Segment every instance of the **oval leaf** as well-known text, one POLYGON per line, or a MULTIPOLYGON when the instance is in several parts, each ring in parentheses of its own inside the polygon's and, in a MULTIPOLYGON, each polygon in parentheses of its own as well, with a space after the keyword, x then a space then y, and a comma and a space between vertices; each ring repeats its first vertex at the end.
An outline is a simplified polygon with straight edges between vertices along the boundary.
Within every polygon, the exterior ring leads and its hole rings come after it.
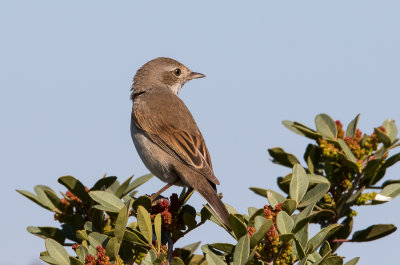
POLYGON ((126 228, 128 217, 127 208, 124 206, 119 212, 116 222, 114 230, 114 234, 116 238, 117 238, 119 242, 122 242, 126 228))
POLYGON ((162 222, 161 217, 161 213, 157 214, 154 220, 154 228, 156 236, 157 244, 157 250, 160 251, 161 241, 161 226, 162 222))
POLYGON ((386 135, 390 138, 391 143, 393 143, 397 137, 398 133, 398 129, 395 123, 395 121, 389 118, 386 120, 385 120, 383 124, 382 124, 386 131, 386 135))
POLYGON ((309 182, 307 177, 306 172, 303 167, 299 164, 295 164, 293 168, 292 174, 292 178, 290 182, 290 188, 289 190, 290 198, 295 200, 298 204, 301 201, 307 191, 309 182))
POLYGON ((151 220, 148 211, 142 206, 138 206, 137 210, 137 214, 138 226, 141 232, 144 236, 149 244, 153 243, 152 242, 152 229, 151 220))
POLYGON ((246 262, 249 256, 250 252, 250 240, 248 235, 247 234, 240 238, 240 239, 235 247, 235 249, 233 255, 233 265, 244 265, 246 262))
POLYGON ((90 197, 101 205, 103 206, 101 210, 105 210, 105 211, 118 213, 125 205, 124 204, 118 197, 111 193, 106 191, 90 191, 89 194, 90 197))
POLYGON ((274 207, 278 204, 281 203, 282 203, 287 199, 284 196, 279 193, 272 190, 267 190, 267 198, 271 206, 274 207))
POLYGON ((266 235, 269 231, 272 225, 273 224, 271 220, 267 220, 264 218, 266 221, 262 223, 262 224, 251 237, 250 240, 250 244, 252 248, 258 244, 266 235))
POLYGON ((394 198, 400 194, 400 183, 394 183, 392 184, 386 185, 382 190, 381 195, 386 196, 393 198, 394 198))
POLYGON ((268 151, 270 155, 273 159, 272 162, 288 167, 292 168, 294 165, 299 163, 298 159, 292 154, 288 153, 285 152, 282 148, 278 147, 274 148, 268 149, 268 151))
POLYGON ((62 246, 56 241, 52 239, 49 238, 45 240, 45 243, 46 249, 50 257, 56 261, 58 265, 69 265, 69 255, 66 249, 62 246))
POLYGON ((89 242, 92 247, 96 248, 101 245, 101 246, 105 247, 106 243, 108 242, 109 238, 108 236, 97 232, 93 232, 89 234, 88 239, 89 242))
POLYGON ((355 135, 357 128, 358 123, 360 115, 359 113, 348 125, 346 131, 346 137, 351 137, 351 138, 355 135))
POLYGON ((356 242, 363 242, 375 240, 386 236, 396 231, 397 230, 396 226, 395 226, 391 224, 376 224, 378 225, 373 225, 363 230, 358 231, 354 233, 352 238, 351 241, 356 242))
POLYGON ((298 206, 299 207, 303 207, 315 202, 319 201, 324 195, 325 194, 328 192, 330 185, 323 183, 319 183, 321 184, 318 184, 313 188, 307 192, 298 206))
POLYGON ((316 127, 318 132, 324 136, 330 138, 336 138, 337 136, 337 129, 336 125, 334 121, 329 115, 325 114, 320 114, 315 117, 315 121, 316 127))
POLYGON ((293 229, 294 223, 293 219, 284 211, 280 211, 277 216, 276 219, 277 227, 281 234, 287 234, 291 233, 292 229, 293 229))
POLYGON ((284 211, 290 215, 296 210, 296 208, 297 204, 295 200, 291 199, 286 199, 283 203, 282 208, 284 211))
POLYGON ((356 265, 360 259, 361 258, 357 257, 345 263, 345 265, 356 265))
POLYGON ((238 239, 247 234, 247 228, 245 224, 237 217, 234 215, 230 214, 228 218, 229 224, 236 238, 238 239))
POLYGON ((85 188, 83 184, 78 180, 72 176, 63 176, 58 179, 58 182, 63 185, 70 191, 80 199, 83 201, 88 202, 90 201, 90 196, 89 198, 88 193, 85 188))

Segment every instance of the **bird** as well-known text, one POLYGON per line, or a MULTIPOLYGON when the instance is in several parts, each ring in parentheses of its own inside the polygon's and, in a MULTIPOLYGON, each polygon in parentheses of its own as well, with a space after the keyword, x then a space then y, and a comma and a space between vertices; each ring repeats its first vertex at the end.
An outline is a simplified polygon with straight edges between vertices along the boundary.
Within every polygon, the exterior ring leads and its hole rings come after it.
POLYGON ((217 193, 216 186, 221 184, 214 174, 210 155, 203 137, 190 111, 178 95, 184 84, 193 79, 204 78, 204 74, 192 71, 187 67, 174 59, 163 57, 158 57, 146 63, 136 71, 131 89, 131 99, 133 103, 131 117, 131 134, 134 145, 141 159, 148 170, 162 181, 168 183, 158 192, 152 196, 152 200, 173 185, 189 188, 187 194, 194 190, 200 193, 220 219, 225 227, 229 229, 229 212, 217 193))

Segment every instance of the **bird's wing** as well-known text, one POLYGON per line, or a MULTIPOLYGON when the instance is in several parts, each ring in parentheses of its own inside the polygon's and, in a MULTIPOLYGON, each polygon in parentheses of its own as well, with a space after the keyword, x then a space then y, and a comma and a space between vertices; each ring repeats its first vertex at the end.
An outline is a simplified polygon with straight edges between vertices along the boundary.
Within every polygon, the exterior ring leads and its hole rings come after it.
POLYGON ((138 127, 155 143, 161 148, 175 158, 198 172, 214 184, 219 185, 220 183, 213 173, 211 159, 204 140, 193 117, 183 102, 174 94, 170 91, 165 89, 159 89, 139 95, 134 101, 133 112, 133 117, 138 127))

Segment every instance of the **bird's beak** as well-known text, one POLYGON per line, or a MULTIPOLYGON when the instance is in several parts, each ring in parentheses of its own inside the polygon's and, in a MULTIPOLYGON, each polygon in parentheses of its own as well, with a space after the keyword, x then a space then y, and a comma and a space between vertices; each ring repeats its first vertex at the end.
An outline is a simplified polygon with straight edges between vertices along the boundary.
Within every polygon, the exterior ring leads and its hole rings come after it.
POLYGON ((191 72, 189 76, 189 80, 194 79, 203 78, 207 76, 205 75, 204 74, 195 72, 191 72))

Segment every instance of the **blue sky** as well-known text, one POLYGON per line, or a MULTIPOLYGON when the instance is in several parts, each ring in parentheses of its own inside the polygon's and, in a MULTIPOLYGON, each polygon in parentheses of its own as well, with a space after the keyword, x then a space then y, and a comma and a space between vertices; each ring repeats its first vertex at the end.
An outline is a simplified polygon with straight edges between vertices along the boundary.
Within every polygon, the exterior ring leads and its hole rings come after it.
MULTIPOLYGON (((247 188, 253 186, 278 190, 275 177, 286 174, 287 170, 271 163, 266 148, 280 146, 301 158, 308 141, 281 126, 282 119, 294 120, 312 126, 315 115, 325 112, 346 124, 361 112, 360 129, 369 133, 389 117, 400 121, 399 99, 400 67, 399 1, 393 1, 240 1, 201 1, 156 1, 141 3, 130 1, 64 1, 14 1, 0 2, 0 122, 0 156, 2 176, 1 210, 2 216, 1 264, 36 264, 40 251, 44 251, 44 241, 25 232, 27 225, 57 226, 50 214, 16 193, 15 189, 33 190, 35 184, 46 184, 58 191, 65 191, 57 182, 57 177, 70 174, 77 177, 89 186, 105 173, 125 179, 132 174, 139 176, 148 172, 137 155, 130 138, 129 127, 131 106, 129 90, 134 72, 148 60, 161 56, 176 58, 193 70, 206 74, 207 78, 193 81, 185 85, 180 95, 197 121, 210 151, 216 175, 221 182, 220 191, 224 193, 224 201, 244 213, 249 206, 262 207, 266 202, 247 188)), ((370 243, 344 245, 338 253, 349 258, 361 255, 360 264, 393 264, 397 259, 399 231, 386 238, 370 243)), ((393 223, 400 226, 399 199, 377 207, 359 208, 359 215, 355 220, 355 229, 364 228, 374 223, 393 223)), ((226 233, 211 223, 188 236, 182 244, 201 240, 205 243, 230 240, 226 233)), ((160 180, 154 179, 141 189, 141 193, 152 193, 163 185, 160 180)), ((398 165, 388 171, 387 177, 399 179, 400 169, 398 165)), ((198 207, 205 201, 196 194, 189 202, 198 207)))

